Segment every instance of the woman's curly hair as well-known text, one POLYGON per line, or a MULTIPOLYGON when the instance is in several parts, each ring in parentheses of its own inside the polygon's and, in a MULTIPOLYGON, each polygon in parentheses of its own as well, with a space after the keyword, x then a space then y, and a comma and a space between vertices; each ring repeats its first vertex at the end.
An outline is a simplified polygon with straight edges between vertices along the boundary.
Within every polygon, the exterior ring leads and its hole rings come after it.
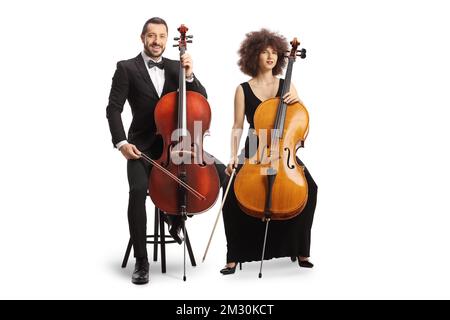
POLYGON ((289 49, 287 39, 279 34, 263 28, 259 31, 250 32, 246 34, 246 38, 242 43, 238 52, 240 56, 238 63, 241 71, 246 74, 253 77, 257 76, 258 68, 259 54, 269 46, 270 46, 277 52, 278 56, 277 62, 275 66, 272 70, 273 75, 278 75, 282 73, 282 71, 286 64, 286 60, 284 58, 285 53, 289 49))

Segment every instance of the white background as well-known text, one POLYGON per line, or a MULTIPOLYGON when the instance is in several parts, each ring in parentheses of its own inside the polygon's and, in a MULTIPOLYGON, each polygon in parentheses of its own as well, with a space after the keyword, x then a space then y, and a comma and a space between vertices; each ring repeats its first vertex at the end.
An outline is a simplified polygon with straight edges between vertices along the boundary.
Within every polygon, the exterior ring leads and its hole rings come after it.
MULTIPOLYGON (((449 223, 448 182, 450 178, 448 146, 450 54, 448 12, 445 1, 223 1, 166 1, 157 6, 153 1, 3 1, 0 5, 0 104, 1 108, 0 225, 0 298, 224 299, 403 298, 450 298, 449 223), (133 260, 124 271, 120 265, 128 239, 126 162, 112 146, 105 113, 115 62, 136 56, 142 48, 139 37, 143 23, 152 16, 161 16, 168 22, 170 39, 176 35, 176 26, 185 22, 196 38, 188 48, 194 59, 194 71, 207 89, 213 114, 210 137, 205 139, 206 149, 223 161, 229 158, 229 131, 232 125, 233 97, 236 86, 247 79, 236 66, 238 48, 246 33, 264 27, 280 32, 288 38, 298 37, 308 52, 307 59, 295 63, 293 81, 310 113, 310 134, 301 155, 319 186, 318 203, 313 229, 311 260, 316 264, 313 270, 301 269, 287 259, 266 261, 263 279, 257 279, 258 263, 248 263, 233 276, 222 277, 218 272, 225 262, 226 244, 221 220, 205 264, 200 262, 218 207, 189 221, 188 227, 199 267, 188 269, 188 282, 182 282, 182 246, 170 245, 167 249, 167 274, 161 274, 159 262, 151 264, 150 285, 138 287, 130 284, 133 260)), ((169 40, 165 56, 176 59, 177 51, 169 40)), ((128 105, 123 117, 128 127, 131 116, 128 105)))

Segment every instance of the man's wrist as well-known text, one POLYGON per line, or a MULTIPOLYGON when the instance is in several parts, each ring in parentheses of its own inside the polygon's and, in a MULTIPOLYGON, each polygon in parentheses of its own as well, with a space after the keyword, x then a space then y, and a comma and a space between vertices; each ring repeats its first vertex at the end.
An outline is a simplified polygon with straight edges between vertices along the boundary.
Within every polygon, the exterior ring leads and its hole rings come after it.
POLYGON ((123 140, 121 141, 116 144, 116 147, 119 151, 121 147, 129 143, 128 142, 127 140, 123 140))
POLYGON ((192 74, 188 76, 186 76, 186 81, 191 82, 194 80, 194 73, 190 73, 192 74))

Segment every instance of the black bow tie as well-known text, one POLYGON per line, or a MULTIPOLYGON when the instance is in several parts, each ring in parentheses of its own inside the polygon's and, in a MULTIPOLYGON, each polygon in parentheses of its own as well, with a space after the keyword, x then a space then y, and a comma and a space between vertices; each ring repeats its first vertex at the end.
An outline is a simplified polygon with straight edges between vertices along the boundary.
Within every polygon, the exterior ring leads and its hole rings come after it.
POLYGON ((147 64, 150 69, 154 67, 159 67, 157 68, 163 69, 164 67, 164 61, 163 59, 159 62, 154 62, 153 60, 149 60, 147 63, 147 64))

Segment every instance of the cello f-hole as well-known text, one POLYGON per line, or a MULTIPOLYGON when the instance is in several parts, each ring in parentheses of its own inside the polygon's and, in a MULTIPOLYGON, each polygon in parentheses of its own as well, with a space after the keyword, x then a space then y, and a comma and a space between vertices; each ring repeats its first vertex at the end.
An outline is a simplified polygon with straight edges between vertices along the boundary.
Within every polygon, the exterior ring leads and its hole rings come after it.
POLYGON ((291 156, 290 149, 286 147, 285 146, 284 151, 288 153, 286 163, 289 169, 294 169, 295 167, 295 165, 291 163, 291 156))

